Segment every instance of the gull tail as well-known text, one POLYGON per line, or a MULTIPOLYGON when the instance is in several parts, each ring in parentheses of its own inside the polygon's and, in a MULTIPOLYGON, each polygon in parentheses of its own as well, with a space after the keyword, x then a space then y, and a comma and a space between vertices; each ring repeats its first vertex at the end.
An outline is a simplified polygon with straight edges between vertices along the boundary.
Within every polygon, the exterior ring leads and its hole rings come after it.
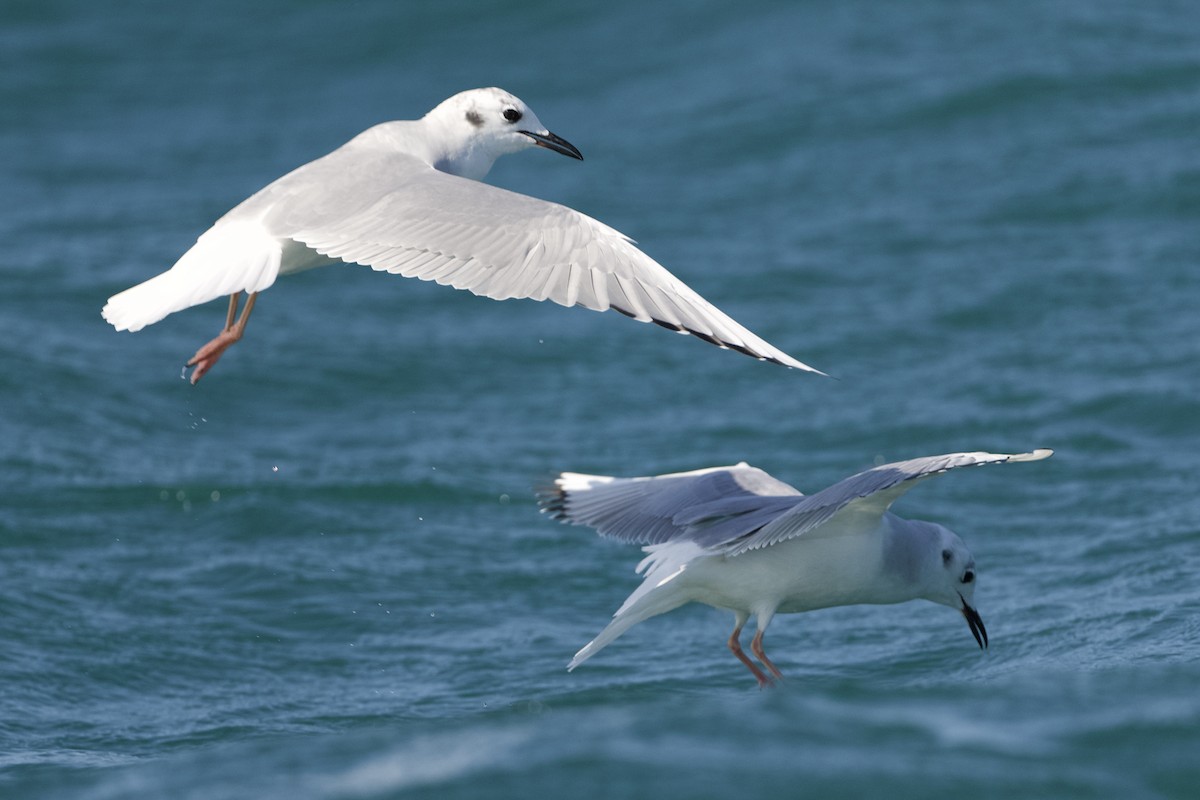
POLYGON ((110 298, 102 310, 102 317, 118 330, 136 331, 180 310, 241 291, 256 292, 268 288, 279 274, 283 249, 278 241, 257 223, 237 222, 217 226, 202 235, 194 246, 185 253, 171 269, 110 298))
POLYGON ((649 554, 637 567, 637 572, 646 574, 644 581, 626 600, 614 615, 613 620, 590 642, 577 652, 566 668, 571 671, 616 639, 636 624, 684 605, 692 600, 687 586, 676 580, 685 573, 690 562, 705 553, 704 549, 690 542, 677 542, 650 546, 643 549, 649 554))

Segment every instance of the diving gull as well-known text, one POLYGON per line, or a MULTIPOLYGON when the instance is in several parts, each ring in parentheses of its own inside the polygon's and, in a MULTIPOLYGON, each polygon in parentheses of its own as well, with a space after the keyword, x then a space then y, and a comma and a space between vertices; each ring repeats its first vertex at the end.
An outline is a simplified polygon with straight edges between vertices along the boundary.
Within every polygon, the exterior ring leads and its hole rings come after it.
POLYGON ((1041 460, 1053 454, 1048 448, 1020 454, 966 452, 924 457, 873 467, 808 496, 747 463, 651 477, 619 478, 564 472, 538 493, 541 511, 563 522, 592 527, 605 537, 642 545, 647 555, 636 568, 644 581, 626 600, 607 627, 572 658, 567 669, 573 670, 636 624, 694 601, 733 611, 736 623, 726 645, 764 687, 783 676, 763 650, 763 636, 775 613, 795 613, 851 604, 893 604, 921 598, 957 609, 962 614, 981 649, 987 645, 987 631, 973 603, 977 571, 971 552, 957 535, 940 524, 898 517, 887 510, 895 500, 921 481, 959 467, 1041 460), (758 625, 750 649, 766 671, 759 668, 740 648, 740 632, 752 614, 758 625))

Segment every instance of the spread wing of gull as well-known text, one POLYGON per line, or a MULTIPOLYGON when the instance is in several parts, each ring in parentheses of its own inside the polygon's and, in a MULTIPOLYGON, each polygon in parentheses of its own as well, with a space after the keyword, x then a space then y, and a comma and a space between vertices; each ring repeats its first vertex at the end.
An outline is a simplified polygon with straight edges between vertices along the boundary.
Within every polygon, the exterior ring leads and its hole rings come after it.
POLYGON ((640 321, 652 322, 761 359, 808 371, 819 372, 779 350, 734 321, 637 248, 629 238, 602 223, 570 208, 435 170, 414 156, 350 145, 294 171, 244 202, 222 220, 258 219, 273 236, 292 239, 329 258, 368 265, 373 269, 448 285, 495 299, 528 298, 601 311, 611 308, 640 321))
POLYGON ((754 531, 726 541, 718 549, 728 557, 765 547, 806 534, 840 513, 858 513, 882 516, 897 498, 923 480, 959 467, 1041 460, 1053 454, 1051 449, 1039 449, 1028 453, 1016 454, 998 454, 983 452, 964 452, 925 457, 882 465, 859 473, 805 498, 754 531))
POLYGON ((562 473, 551 486, 538 491, 540 510, 561 521, 593 527, 602 535, 628 542, 648 545, 687 541, 728 557, 769 546, 811 532, 839 513, 861 513, 880 517, 898 497, 923 480, 958 467, 1037 460, 1049 457, 1053 450, 1041 449, 1021 454, 967 452, 924 457, 875 467, 847 478, 815 494, 804 496, 792 487, 747 464, 651 477, 627 478, 562 473))
POLYGON ((741 462, 737 465, 650 477, 620 478, 562 472, 551 486, 540 488, 537 493, 541 510, 558 520, 594 528, 602 535, 630 543, 649 545, 685 539, 704 546, 719 544, 757 529, 804 498, 799 491, 758 469, 741 462))

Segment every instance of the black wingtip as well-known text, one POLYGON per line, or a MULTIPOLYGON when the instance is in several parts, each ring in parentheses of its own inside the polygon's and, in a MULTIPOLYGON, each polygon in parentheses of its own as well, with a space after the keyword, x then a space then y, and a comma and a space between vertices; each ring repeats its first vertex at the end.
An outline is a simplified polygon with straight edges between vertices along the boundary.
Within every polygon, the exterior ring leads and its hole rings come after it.
POLYGON ((563 521, 567 520, 566 507, 567 494, 555 478, 552 482, 538 484, 533 487, 540 513, 546 514, 558 521, 563 521))
MULTIPOLYGON (((716 347, 740 353, 756 360, 777 365, 789 369, 797 369, 802 372, 815 374, 819 376, 839 380, 835 377, 824 372, 808 366, 800 367, 788 363, 776 357, 762 355, 743 345, 725 341, 713 335, 687 327, 681 324, 650 317, 648 321, 665 329, 680 333, 688 334, 716 347)), ((634 319, 640 319, 637 314, 610 302, 609 308, 627 317, 634 319)))

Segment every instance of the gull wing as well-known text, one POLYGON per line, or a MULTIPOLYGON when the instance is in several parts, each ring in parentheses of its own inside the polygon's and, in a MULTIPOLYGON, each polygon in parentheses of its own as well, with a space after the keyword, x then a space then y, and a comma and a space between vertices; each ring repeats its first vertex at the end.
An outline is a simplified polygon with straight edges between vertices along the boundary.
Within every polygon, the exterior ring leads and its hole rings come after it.
POLYGON ((1039 449, 1028 453, 1016 454, 999 454, 983 452, 964 452, 925 457, 882 465, 856 474, 804 499, 756 531, 723 543, 721 550, 725 555, 734 556, 801 536, 815 529, 839 513, 858 513, 882 516, 897 498, 923 480, 959 467, 1039 460, 1049 457, 1054 451, 1047 449, 1039 449))
POLYGON ((232 211, 224 219, 259 219, 273 235, 293 239, 327 257, 368 265, 373 269, 448 285, 494 299, 527 298, 602 311, 611 308, 627 316, 695 336, 723 348, 806 371, 818 372, 764 341, 715 307, 635 246, 631 239, 597 220, 566 207, 439 171, 413 156, 351 144, 282 177, 232 211))
POLYGON ((561 521, 594 528, 602 535, 630 543, 648 545, 687 539, 703 547, 743 535, 760 527, 804 498, 797 490, 756 468, 741 464, 649 477, 621 478, 573 473, 561 473, 551 485, 537 490, 540 510, 561 521))

